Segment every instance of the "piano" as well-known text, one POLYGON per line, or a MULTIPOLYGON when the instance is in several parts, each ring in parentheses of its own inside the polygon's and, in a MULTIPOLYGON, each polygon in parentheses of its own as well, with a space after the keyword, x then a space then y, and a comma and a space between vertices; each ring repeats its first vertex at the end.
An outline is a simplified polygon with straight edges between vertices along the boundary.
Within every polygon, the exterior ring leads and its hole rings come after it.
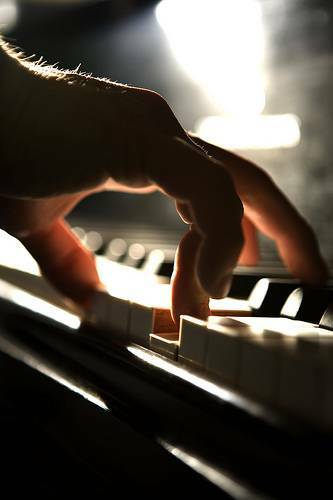
MULTIPOLYGON (((222 498, 283 498, 287 495, 315 495, 328 486, 331 461, 333 421, 332 370, 333 340, 333 288, 330 284, 320 289, 307 287, 288 276, 282 267, 236 268, 233 286, 227 299, 211 301, 211 315, 206 322, 190 316, 183 316, 177 332, 168 311, 168 263, 172 256, 170 235, 155 235, 155 249, 150 234, 141 232, 121 234, 74 226, 84 244, 94 246, 101 277, 110 276, 109 289, 97 293, 89 312, 84 312, 57 293, 40 275, 33 259, 9 235, 1 234, 0 302, 1 312, 0 344, 2 375, 1 395, 14 416, 18 413, 27 427, 39 436, 36 446, 50 446, 44 455, 52 464, 43 477, 48 489, 59 460, 61 464, 55 495, 65 487, 94 492, 113 488, 150 494, 161 487, 167 494, 199 492, 222 498), (159 250, 160 264, 151 269, 149 258, 159 250), (134 259, 134 249, 141 247, 141 259, 134 259), (74 472, 69 482, 67 467, 74 472), (124 254, 110 250, 126 248, 124 254)), ((40 483, 39 474, 30 471, 28 481, 40 483)))
MULTIPOLYGON (((86 200, 70 214, 69 221, 79 238, 96 255, 98 270, 107 290, 98 292, 88 313, 58 294, 40 275, 37 264, 13 238, 0 231, 0 408, 2 464, 1 493, 48 498, 126 494, 178 497, 191 494, 227 499, 324 498, 330 490, 333 443, 332 349, 333 341, 333 282, 322 288, 307 287, 286 273, 269 239, 261 238, 262 260, 256 268, 236 267, 228 298, 211 302, 211 316, 205 321, 184 315, 179 330, 172 323, 169 310, 169 284, 175 250, 184 226, 175 219, 172 205, 156 194, 138 199, 115 193, 104 193, 86 200)), ((131 1, 125 2, 79 2, 71 4, 23 3, 0 10, 0 25, 6 15, 6 35, 30 54, 39 54, 63 67, 74 68, 82 61, 81 70, 160 92, 167 100, 186 129, 198 131, 207 139, 234 149, 264 167, 314 227, 326 259, 333 269, 331 224, 332 200, 332 4, 327 0, 203 2, 205 8, 183 24, 199 23, 177 38, 177 17, 170 9, 182 2, 131 1), (223 11, 223 30, 229 41, 197 47, 206 55, 219 48, 212 61, 221 61, 224 70, 220 84, 207 90, 198 76, 208 69, 202 66, 190 75, 193 59, 183 60, 184 54, 192 55, 196 41, 211 40, 210 22, 203 22, 207 4, 223 11), (208 28, 207 36, 196 37, 204 23, 208 28)), ((215 27, 217 14, 210 21, 215 27)), ((207 57, 196 57, 203 64, 207 57)))

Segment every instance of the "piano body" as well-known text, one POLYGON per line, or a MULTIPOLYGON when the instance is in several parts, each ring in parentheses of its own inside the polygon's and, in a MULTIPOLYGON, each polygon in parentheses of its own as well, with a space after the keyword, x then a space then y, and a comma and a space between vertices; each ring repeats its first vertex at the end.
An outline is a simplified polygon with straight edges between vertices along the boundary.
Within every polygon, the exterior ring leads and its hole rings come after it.
MULTIPOLYGON (((2 425, 4 483, 13 493, 27 491, 49 498, 72 494, 133 494, 155 495, 205 494, 210 498, 323 498, 330 485, 333 443, 333 287, 331 282, 319 290, 305 286, 286 273, 270 241, 261 239, 262 259, 257 268, 236 268, 229 298, 211 302, 212 316, 205 321, 183 316, 179 331, 175 331, 169 312, 169 283, 176 246, 184 227, 174 219, 168 203, 157 195, 141 200, 108 193, 84 202, 68 217, 74 231, 86 246, 97 255, 98 271, 108 290, 97 293, 88 315, 57 293, 39 274, 38 266, 14 239, 2 232, 0 236, 0 397, 2 425)), ((280 117, 285 132, 291 126, 291 136, 281 138, 282 144, 260 143, 257 136, 238 145, 224 114, 217 125, 229 133, 229 142, 267 169, 314 226, 325 255, 332 268, 333 257, 330 230, 332 172, 328 171, 331 147, 329 102, 319 100, 328 93, 333 53, 329 34, 333 10, 329 2, 294 1, 289 4, 278 0, 256 2, 248 0, 225 12, 227 20, 238 19, 237 8, 246 8, 256 22, 263 18, 266 31, 265 72, 272 79, 266 89, 267 115, 280 117)), ((62 60, 62 66, 69 66, 83 52, 88 62, 83 69, 161 91, 189 129, 201 115, 218 111, 171 59, 165 40, 161 43, 162 29, 170 38, 169 9, 172 1, 164 0, 156 18, 154 1, 148 10, 126 21, 117 2, 80 6, 20 5, 16 22, 7 33, 29 52, 42 52, 47 59, 62 60), (166 60, 176 77, 161 83, 161 62, 166 60), (117 44, 132 63, 125 66, 117 55, 117 44), (148 72, 149 61, 160 69, 148 72), (141 35, 149 28, 152 39, 141 35)), ((209 119, 201 121, 200 130, 216 140, 209 119)), ((276 133, 276 117, 256 124, 276 133)), ((256 97, 249 80, 242 106, 256 97)), ((243 134, 236 120, 238 137, 247 137, 254 122, 250 120, 243 134)), ((263 62, 254 58, 254 66, 263 62)))

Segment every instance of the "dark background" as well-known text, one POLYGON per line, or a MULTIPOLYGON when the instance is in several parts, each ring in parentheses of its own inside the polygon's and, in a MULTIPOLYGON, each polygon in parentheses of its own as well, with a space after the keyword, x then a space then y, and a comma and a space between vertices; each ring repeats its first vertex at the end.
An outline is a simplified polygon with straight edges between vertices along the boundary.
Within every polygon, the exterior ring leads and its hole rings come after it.
MULTIPOLYGON (((298 146, 286 148, 239 150, 240 154, 249 157, 265 168, 312 224, 319 238, 324 255, 333 264, 333 251, 331 223, 333 180, 332 160, 333 146, 332 121, 333 100, 332 95, 333 73, 333 9, 332 2, 320 0, 277 0, 245 1, 238 0, 239 24, 236 20, 233 29, 235 38, 242 39, 247 6, 253 4, 260 10, 265 42, 263 68, 265 79, 266 103, 263 114, 293 113, 300 118, 301 136, 298 146)), ((6 22, 5 35, 27 53, 41 55, 50 63, 58 62, 61 68, 75 68, 80 62, 82 71, 108 77, 116 81, 149 88, 159 92, 165 97, 185 129, 194 130, 198 119, 208 115, 223 115, 223 111, 203 91, 199 84, 191 79, 174 57, 166 35, 157 20, 155 13, 156 1, 125 1, 61 3, 19 3, 16 7, 16 16, 8 23, 8 1, 0 2, 0 22, 6 22)), ((108 193, 95 196, 83 202, 73 213, 73 218, 93 218, 111 226, 114 221, 137 223, 180 230, 182 226, 171 203, 158 194, 143 197, 108 193)), ((246 75, 240 88, 246 93, 246 75)), ((228 8, 233 1, 219 0, 228 8)), ((215 61, 223 70, 223 59, 215 61)), ((263 239, 263 245, 269 248, 271 243, 263 239)), ((184 40, 187 36, 187 25, 184 24, 184 40)), ((237 65, 237 52, 233 58, 237 65)), ((229 49, 232 56, 232 40, 229 49)))

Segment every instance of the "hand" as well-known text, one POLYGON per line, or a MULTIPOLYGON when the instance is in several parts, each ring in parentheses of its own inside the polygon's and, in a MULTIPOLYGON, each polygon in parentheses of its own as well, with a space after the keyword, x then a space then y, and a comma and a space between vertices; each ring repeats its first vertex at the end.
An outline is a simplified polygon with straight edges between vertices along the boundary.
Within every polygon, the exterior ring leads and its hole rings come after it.
POLYGON ((157 94, 146 90, 126 87, 79 75, 53 74, 37 76, 27 69, 21 77, 26 90, 19 107, 13 110, 7 132, 3 134, 3 168, 0 207, 0 227, 19 238, 37 260, 43 273, 62 292, 76 301, 86 304, 99 282, 93 258, 70 231, 63 218, 79 201, 93 192, 110 189, 144 193, 157 189, 175 200, 178 213, 191 226, 179 245, 173 279, 172 311, 175 321, 183 313, 205 316, 208 312, 208 297, 222 297, 228 292, 232 272, 240 256, 243 262, 254 263, 257 258, 254 225, 274 239, 287 266, 294 275, 311 283, 322 282, 327 276, 326 267, 319 253, 316 240, 310 228, 262 170, 238 156, 207 144, 184 131, 163 99, 157 94), (245 219, 240 198, 245 206, 245 219))

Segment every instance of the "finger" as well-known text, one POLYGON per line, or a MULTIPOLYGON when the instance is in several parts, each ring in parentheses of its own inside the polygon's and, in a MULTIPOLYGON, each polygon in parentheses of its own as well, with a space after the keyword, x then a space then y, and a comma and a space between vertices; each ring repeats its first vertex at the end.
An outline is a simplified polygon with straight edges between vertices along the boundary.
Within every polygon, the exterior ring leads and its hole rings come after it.
POLYGON ((259 259, 259 249, 257 237, 256 229, 254 225, 248 218, 244 216, 242 222, 243 233, 245 239, 243 248, 241 254, 239 258, 238 264, 248 266, 252 266, 256 265, 259 259))
POLYGON ((63 220, 58 220, 47 228, 22 239, 21 240, 28 250, 37 261, 40 267, 42 272, 58 290, 73 300, 84 305, 88 305, 89 297, 99 285, 99 279, 92 254, 85 249, 63 220))
POLYGON ((183 203, 187 203, 190 211, 194 229, 202 236, 202 244, 199 249, 195 272, 201 286, 206 293, 213 297, 220 297, 226 294, 231 280, 231 275, 239 256, 243 241, 241 226, 242 206, 234 188, 230 177, 220 163, 210 158, 199 149, 177 138, 160 137, 154 144, 154 148, 147 148, 144 167, 146 175, 168 195, 183 203))
POLYGON ((195 267, 199 252, 200 247, 202 243, 202 238, 196 230, 190 228, 185 234, 180 242, 176 253, 174 269, 171 281, 172 285, 172 316, 176 325, 179 323, 179 318, 181 314, 186 314, 201 318, 206 319, 210 313, 209 306, 209 298, 200 285, 195 271, 195 267))
POLYGON ((187 224, 191 224, 193 222, 193 218, 191 213, 190 208, 187 203, 178 201, 176 201, 176 208, 179 215, 183 221, 183 222, 187 224))
POLYGON ((321 284, 328 279, 328 268, 321 255, 316 237, 308 224, 295 208, 264 171, 249 161, 235 154, 218 147, 213 146, 198 138, 192 136, 195 141, 206 149, 224 165, 232 177, 239 195, 243 201, 247 217, 254 223, 257 228, 270 238, 275 240, 280 255, 291 273, 303 281, 313 284, 321 284))
POLYGON ((102 190, 103 189, 111 191, 122 192, 132 194, 148 194, 153 193, 158 189, 154 185, 139 188, 131 187, 125 185, 110 178, 109 178, 106 183, 103 184, 102 189, 101 188, 101 187, 96 188, 96 192, 102 190))

